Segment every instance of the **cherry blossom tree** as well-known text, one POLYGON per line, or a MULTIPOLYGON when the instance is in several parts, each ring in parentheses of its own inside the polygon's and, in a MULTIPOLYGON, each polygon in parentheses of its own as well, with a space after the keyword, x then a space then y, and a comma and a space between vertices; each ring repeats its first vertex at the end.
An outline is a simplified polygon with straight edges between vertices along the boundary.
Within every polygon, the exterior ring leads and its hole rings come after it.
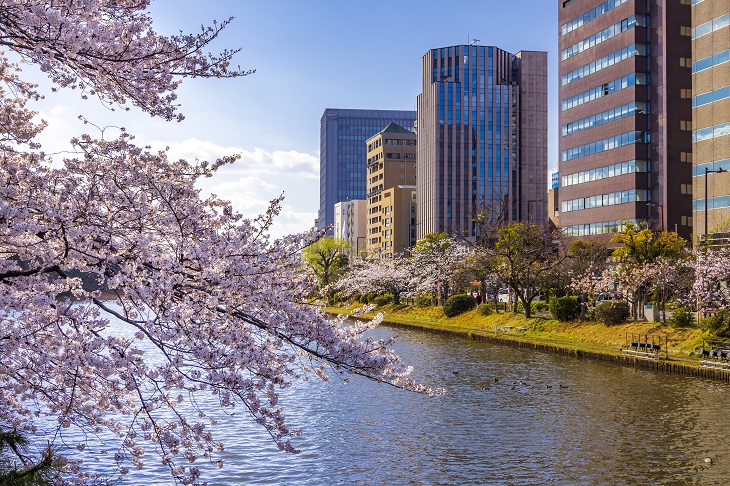
MULTIPOLYGON (((429 391, 408 378, 409 370, 388 347, 389 342, 362 337, 377 321, 350 325, 326 318, 318 307, 304 303, 312 285, 298 258, 302 234, 272 241, 267 231, 280 209, 281 198, 273 201, 265 214, 248 220, 214 196, 202 198, 194 183, 237 158, 233 156, 208 163, 168 159, 167 153, 136 146, 132 136, 124 132, 115 140, 97 139, 83 133, 71 141, 78 155, 53 162, 32 139, 44 128, 30 107, 39 96, 36 86, 24 81, 11 57, 39 65, 54 89, 74 89, 113 108, 130 103, 153 116, 179 121, 175 91, 182 77, 236 77, 250 72, 229 68, 233 51, 207 55, 205 48, 228 24, 228 20, 191 35, 164 36, 153 31, 145 0, 5 0, 0 6, 0 43, 9 53, 0 55, 0 356, 0 430, 22 432, 63 454, 66 446, 87 447, 85 439, 69 444, 68 428, 78 428, 90 437, 105 431, 119 438, 111 452, 122 476, 131 467, 141 468, 150 453, 167 465, 174 479, 188 485, 197 482, 201 473, 193 463, 198 458, 222 465, 207 398, 214 397, 215 407, 229 413, 241 410, 269 433, 283 451, 295 451, 278 392, 308 374, 326 378, 328 372, 358 375, 414 391, 429 391)), ((64 462, 60 482, 83 484, 96 480, 77 458, 64 462)), ((13 458, 27 467, 34 460, 18 454, 13 458)))
POLYGON ((363 258, 355 258, 349 270, 334 286, 348 295, 354 295, 360 293, 389 293, 393 295, 395 305, 399 304, 401 295, 415 287, 413 276, 413 261, 399 256, 390 257, 382 254, 378 254, 363 258))
POLYGON ((730 253, 726 250, 701 249, 695 252, 695 257, 692 264, 696 277, 692 290, 692 300, 695 300, 700 311, 709 312, 730 308, 730 253))
POLYGON ((433 292, 438 289, 442 306, 448 294, 450 285, 459 265, 469 253, 468 247, 460 242, 444 233, 428 233, 415 246, 411 255, 411 264, 413 280, 416 292, 423 293, 433 292))

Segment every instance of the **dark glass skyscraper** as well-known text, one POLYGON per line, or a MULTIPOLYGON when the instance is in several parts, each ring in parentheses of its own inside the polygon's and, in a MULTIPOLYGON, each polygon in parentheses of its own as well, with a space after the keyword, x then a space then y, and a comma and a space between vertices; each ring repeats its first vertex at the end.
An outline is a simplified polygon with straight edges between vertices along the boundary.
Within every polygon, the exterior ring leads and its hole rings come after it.
POLYGON ((469 237, 479 236, 480 228, 479 221, 485 218, 506 221, 529 221, 541 225, 546 223, 547 173, 547 53, 527 51, 512 54, 496 47, 472 45, 459 45, 429 51, 422 58, 423 87, 418 99, 417 229, 418 237, 430 232, 442 232, 469 237))
POLYGON ((320 230, 334 223, 334 205, 339 202, 350 200, 365 199, 367 178, 366 170, 367 160, 366 140, 382 130, 391 122, 410 129, 414 124, 416 117, 415 111, 382 110, 333 109, 327 108, 321 118, 320 147, 320 205, 317 226, 320 230))

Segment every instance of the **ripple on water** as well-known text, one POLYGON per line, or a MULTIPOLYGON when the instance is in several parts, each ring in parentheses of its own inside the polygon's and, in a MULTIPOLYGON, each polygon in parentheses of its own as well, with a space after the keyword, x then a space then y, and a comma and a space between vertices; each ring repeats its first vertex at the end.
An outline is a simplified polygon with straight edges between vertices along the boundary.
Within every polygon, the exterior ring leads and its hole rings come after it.
MULTIPOLYGON (((347 385, 341 381, 297 383, 280 398, 290 425, 303 431, 293 442, 301 454, 280 453, 268 435, 244 416, 220 420, 215 436, 226 444, 224 469, 201 463, 205 481, 212 485, 430 484, 487 485, 556 485, 721 484, 730 474, 730 420, 726 412, 730 397, 730 387, 723 383, 655 373, 599 362, 493 345, 404 329, 381 327, 373 331, 379 337, 400 334, 396 347, 405 361, 415 366, 414 377, 431 385, 447 387, 447 395, 434 398, 396 390, 388 386, 354 378, 347 385), (710 466, 703 461, 709 454, 718 459, 710 466)), ((126 484, 173 484, 166 469, 148 457, 145 470, 131 472, 126 484)), ((108 471, 110 466, 102 462, 93 467, 108 471)))

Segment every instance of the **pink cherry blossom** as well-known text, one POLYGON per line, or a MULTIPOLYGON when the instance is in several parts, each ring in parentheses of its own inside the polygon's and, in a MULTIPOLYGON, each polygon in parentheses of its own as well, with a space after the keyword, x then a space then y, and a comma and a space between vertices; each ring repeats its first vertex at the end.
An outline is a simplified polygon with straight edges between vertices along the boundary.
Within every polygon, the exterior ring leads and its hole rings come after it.
MULTIPOLYGON (((91 434, 104 429, 120 438, 116 457, 121 475, 144 465, 145 457, 155 450, 179 482, 193 484, 201 473, 193 464, 198 457, 222 465, 216 454, 225 447, 215 437, 199 396, 214 396, 219 407, 227 411, 242 410, 268 432, 283 451, 295 451, 278 392, 297 379, 312 375, 326 378, 328 372, 358 375, 417 392, 431 392, 408 377, 410 371, 384 342, 362 336, 376 321, 351 324, 326 317, 319 306, 306 300, 314 288, 298 257, 305 234, 272 240, 267 231, 280 209, 281 198, 272 201, 267 213, 250 220, 234 212, 228 202, 199 194, 195 180, 210 176, 219 166, 235 162, 235 156, 209 162, 169 160, 165 151, 156 153, 135 144, 133 136, 125 132, 112 141, 81 134, 72 141, 79 154, 52 165, 32 138, 45 126, 35 121, 30 105, 38 97, 34 86, 23 81, 18 66, 0 55, 0 285, 0 427, 34 431, 52 417, 59 432, 74 425, 91 434)), ((211 56, 202 51, 229 23, 225 21, 191 35, 163 36, 153 31, 145 0, 6 0, 0 7, 1 44, 25 61, 40 65, 54 88, 74 88, 113 107, 130 103, 154 116, 181 120, 174 99, 181 77, 231 77, 250 73, 228 67, 234 50, 211 56)), ((66 462, 67 481, 78 485, 91 478, 78 459, 66 462)))

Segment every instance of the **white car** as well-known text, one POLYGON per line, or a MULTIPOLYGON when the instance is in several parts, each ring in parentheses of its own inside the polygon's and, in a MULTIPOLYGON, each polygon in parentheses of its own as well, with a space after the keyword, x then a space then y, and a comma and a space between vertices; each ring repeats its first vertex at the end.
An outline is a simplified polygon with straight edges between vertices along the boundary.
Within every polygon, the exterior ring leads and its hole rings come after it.
POLYGON ((516 299, 516 295, 514 293, 510 292, 509 288, 501 288, 498 292, 498 302, 502 302, 506 303, 512 301, 513 303, 516 299))
POLYGON ((595 303, 596 306, 606 302, 609 302, 615 300, 615 296, 613 294, 606 292, 598 293, 595 303))

